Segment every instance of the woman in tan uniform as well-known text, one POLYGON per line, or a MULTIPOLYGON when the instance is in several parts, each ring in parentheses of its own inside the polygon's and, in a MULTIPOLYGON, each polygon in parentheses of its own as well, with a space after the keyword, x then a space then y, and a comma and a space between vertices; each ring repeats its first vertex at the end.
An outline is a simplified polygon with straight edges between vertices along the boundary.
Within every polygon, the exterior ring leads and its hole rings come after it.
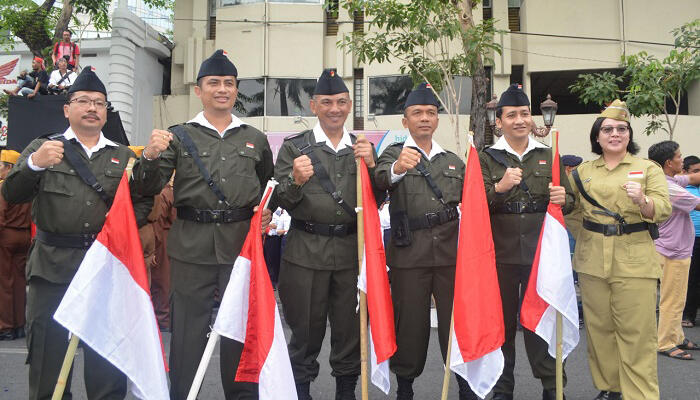
POLYGON ((660 167, 654 163, 634 156, 640 148, 633 142, 633 132, 629 122, 629 112, 624 102, 616 100, 596 118, 591 130, 590 139, 593 152, 602 156, 578 166, 579 186, 572 175, 571 184, 576 196, 576 203, 582 214, 583 227, 578 237, 574 258, 581 288, 588 344, 589 365, 595 386, 602 391, 595 399, 655 400, 659 399, 656 352, 657 335, 655 310, 657 281, 661 274, 652 237, 656 224, 669 217, 671 210, 666 180, 660 167), (584 197, 581 188, 605 209, 595 206, 584 197))

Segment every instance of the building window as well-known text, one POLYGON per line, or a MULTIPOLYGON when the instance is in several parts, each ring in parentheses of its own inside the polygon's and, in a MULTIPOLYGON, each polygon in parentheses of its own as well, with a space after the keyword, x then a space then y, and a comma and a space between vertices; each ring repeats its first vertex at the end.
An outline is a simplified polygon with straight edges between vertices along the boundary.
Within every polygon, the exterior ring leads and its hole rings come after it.
POLYGON ((364 95, 364 77, 363 68, 354 69, 353 80, 353 128, 356 130, 364 130, 364 113, 363 109, 364 95))
POLYGON ((535 115, 542 115, 539 107, 540 103, 546 99, 547 94, 551 94, 552 98, 558 105, 557 115, 578 114, 593 114, 601 112, 601 107, 595 104, 589 103, 587 106, 580 102, 578 96, 572 93, 569 88, 578 78, 578 74, 609 72, 619 76, 624 71, 621 69, 601 69, 597 70, 574 70, 562 71, 530 72, 530 78, 532 113, 535 115))
POLYGON ((234 115, 241 117, 258 117, 264 115, 264 104, 265 91, 264 78, 258 78, 256 79, 240 79, 238 85, 238 94, 236 103, 234 107, 234 115))
POLYGON ((508 23, 510 31, 520 31, 520 14, 521 0, 508 0, 508 23))
POLYGON ((369 79, 369 113, 376 115, 394 115, 403 113, 404 105, 407 97, 413 87, 413 83, 410 76, 404 75, 398 76, 389 76, 373 77, 369 79))
POLYGON ((312 116, 309 103, 313 95, 316 83, 316 79, 292 79, 268 78, 266 83, 265 98, 265 107, 267 116, 312 116))
POLYGON ((326 36, 336 36, 338 32, 339 25, 337 20, 339 16, 339 0, 329 0, 326 4, 325 13, 326 33, 325 31, 326 36))
POLYGON ((483 18, 483 20, 493 19, 493 13, 492 4, 491 0, 484 0, 482 4, 483 18))

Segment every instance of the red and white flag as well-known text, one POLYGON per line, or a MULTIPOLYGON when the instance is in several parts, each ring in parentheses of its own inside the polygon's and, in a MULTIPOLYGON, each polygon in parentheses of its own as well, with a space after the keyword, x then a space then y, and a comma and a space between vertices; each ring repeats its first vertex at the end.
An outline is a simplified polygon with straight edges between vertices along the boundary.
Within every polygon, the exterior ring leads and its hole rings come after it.
POLYGON ((454 318, 454 332, 451 338, 450 368, 466 380, 474 393, 483 399, 489 393, 502 374, 504 363, 501 347, 505 340, 505 333, 500 292, 498 281, 488 205, 477 150, 472 146, 468 156, 461 203, 460 207, 461 215, 457 254, 453 310, 454 318))
POLYGON ((285 338, 276 301, 264 259, 261 229, 261 211, 269 199, 274 188, 274 184, 268 183, 259 209, 252 218, 249 231, 240 254, 234 264, 230 279, 219 309, 213 330, 223 336, 244 343, 235 381, 259 383, 259 398, 264 399, 297 400, 297 395, 285 338))
POLYGON ((366 294, 369 319, 369 334, 371 357, 371 379, 373 384, 382 390, 385 394, 389 394, 390 384, 389 359, 396 351, 396 345, 393 309, 386 266, 386 260, 378 211, 368 171, 365 162, 360 159, 361 171, 363 218, 364 244, 364 256, 362 260, 362 267, 358 282, 358 288, 366 294))
MULTIPOLYGON (((574 286, 569 241, 561 206, 550 202, 546 212, 526 292, 521 306, 520 319, 522 326, 536 333, 548 343, 548 352, 552 357, 556 357, 556 313, 560 312, 562 316, 562 343, 563 347, 562 354, 564 359, 575 348, 579 340, 579 322, 577 300, 574 286)), ((560 186, 560 164, 558 151, 556 151, 552 165, 552 186, 560 186)))
POLYGON ((88 250, 79 268, 69 286, 53 318, 125 374, 132 383, 132 391, 136 397, 143 399, 169 399, 168 386, 166 374, 167 368, 160 333, 151 300, 146 269, 131 200, 126 172, 122 177, 113 203, 103 227, 96 240, 88 250))

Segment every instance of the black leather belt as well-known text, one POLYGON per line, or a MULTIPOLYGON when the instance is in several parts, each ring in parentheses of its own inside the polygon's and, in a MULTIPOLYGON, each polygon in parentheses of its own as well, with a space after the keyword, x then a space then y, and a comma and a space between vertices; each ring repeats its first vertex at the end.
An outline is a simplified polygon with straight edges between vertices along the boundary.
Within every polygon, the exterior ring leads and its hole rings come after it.
POLYGON ((342 237, 356 233, 357 229, 357 226, 355 222, 348 224, 327 224, 315 223, 292 218, 291 220, 290 227, 296 229, 304 231, 308 233, 326 236, 333 236, 342 237))
POLYGON ((601 233, 605 236, 620 236, 624 234, 630 234, 636 232, 646 231, 649 230, 649 225, 647 222, 643 222, 631 224, 601 224, 583 219, 583 227, 587 230, 594 232, 601 233))
POLYGON ((548 206, 548 202, 540 201, 531 201, 527 202, 507 202, 501 205, 496 208, 496 213, 509 214, 538 213, 546 212, 548 206))
POLYGON ((95 240, 98 234, 96 233, 70 234, 60 234, 48 232, 37 229, 36 232, 36 240, 41 242, 50 246, 68 248, 80 248, 82 249, 89 248, 95 240))
POLYGON ((254 215, 253 208, 244 208, 220 210, 202 210, 187 206, 177 207, 177 217, 180 219, 201 223, 230 223, 242 221, 250 219, 254 215))
POLYGON ((422 216, 413 218, 409 218, 409 228, 411 231, 430 228, 447 223, 447 222, 455 220, 459 218, 459 214, 456 207, 452 207, 433 213, 428 213, 422 216))

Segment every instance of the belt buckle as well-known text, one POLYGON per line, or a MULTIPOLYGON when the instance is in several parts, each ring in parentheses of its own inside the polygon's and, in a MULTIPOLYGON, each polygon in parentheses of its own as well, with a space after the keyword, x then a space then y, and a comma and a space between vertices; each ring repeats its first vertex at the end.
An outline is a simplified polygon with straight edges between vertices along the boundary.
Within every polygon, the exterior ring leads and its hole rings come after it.
POLYGON ((440 219, 438 213, 432 212, 430 213, 426 213, 425 215, 427 219, 428 223, 429 226, 432 227, 440 224, 440 219))
POLYGON ((213 221, 219 221, 221 218, 222 217, 221 210, 207 210, 213 221))
POLYGON ((344 236, 347 234, 347 230, 346 225, 338 224, 340 225, 332 225, 332 227, 331 231, 333 234, 333 236, 344 236))
POLYGON ((304 231, 308 233, 314 234, 315 233, 314 224, 310 222, 306 221, 304 223, 304 231))
POLYGON ((620 230, 620 226, 616 224, 608 224, 604 225, 604 236, 619 236, 621 235, 620 230))

